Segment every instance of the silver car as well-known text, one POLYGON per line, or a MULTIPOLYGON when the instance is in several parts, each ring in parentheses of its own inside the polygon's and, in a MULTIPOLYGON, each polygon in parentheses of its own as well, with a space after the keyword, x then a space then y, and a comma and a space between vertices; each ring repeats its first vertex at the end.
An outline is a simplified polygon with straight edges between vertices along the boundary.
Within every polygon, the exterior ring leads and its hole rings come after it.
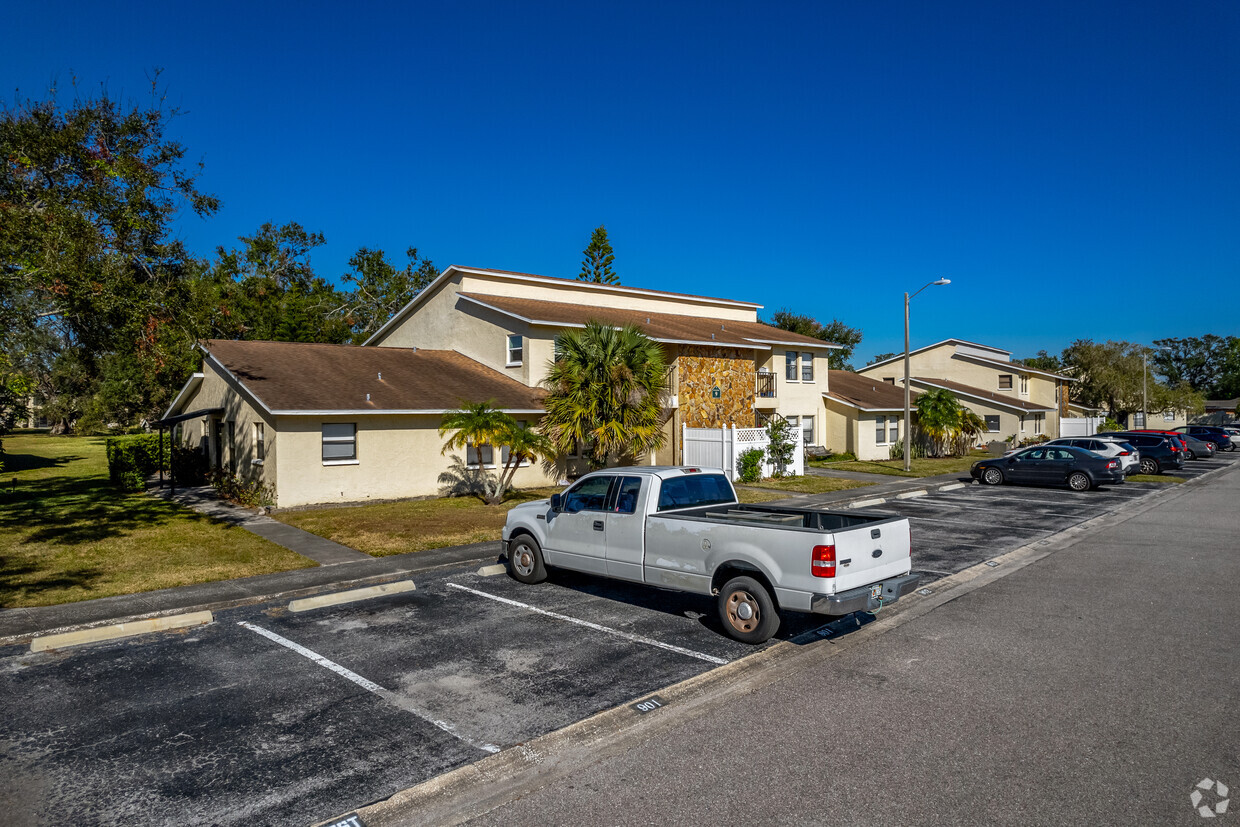
POLYGON ((1116 438, 1110 438, 1100 435, 1087 437, 1066 437, 1053 440, 1046 444, 1055 445, 1065 445, 1082 448, 1093 452, 1105 457, 1117 459, 1121 462, 1121 469, 1126 477, 1138 473, 1140 469, 1140 454, 1133 446, 1116 438))

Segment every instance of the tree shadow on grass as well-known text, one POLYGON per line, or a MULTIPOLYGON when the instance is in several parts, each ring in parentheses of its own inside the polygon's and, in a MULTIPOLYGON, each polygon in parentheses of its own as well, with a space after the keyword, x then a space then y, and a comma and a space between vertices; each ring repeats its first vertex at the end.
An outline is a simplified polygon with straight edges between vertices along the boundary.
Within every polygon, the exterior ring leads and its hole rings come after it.
POLYGON ((105 574, 104 570, 95 566, 79 566, 69 570, 61 569, 49 571, 28 563, 18 563, 5 557, 0 557, 0 611, 27 601, 23 599, 41 592, 56 591, 89 590, 93 582, 105 574))
POLYGON ((11 532, 21 535, 20 543, 48 543, 60 545, 78 545, 123 536, 137 529, 155 527, 181 521, 210 521, 208 517, 141 493, 124 493, 101 478, 57 478, 21 482, 14 493, 6 489, 0 496, 0 532, 11 532))
POLYGON ((2 460, 3 468, 2 473, 12 473, 56 467, 62 467, 77 461, 82 461, 86 457, 78 456, 46 457, 38 455, 5 453, 2 460))

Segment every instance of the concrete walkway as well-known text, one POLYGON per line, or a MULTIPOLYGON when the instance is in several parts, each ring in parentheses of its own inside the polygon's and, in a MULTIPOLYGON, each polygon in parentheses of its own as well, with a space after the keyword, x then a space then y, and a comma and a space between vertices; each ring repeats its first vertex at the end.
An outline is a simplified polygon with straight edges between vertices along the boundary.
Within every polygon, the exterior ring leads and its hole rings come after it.
POLYGON ((806 475, 878 483, 888 482, 894 479, 910 479, 905 477, 896 477, 895 475, 846 470, 831 469, 815 467, 806 467, 805 471, 806 475))
POLYGON ((178 487, 173 495, 167 488, 148 488, 150 494, 172 501, 226 523, 237 526, 325 566, 372 559, 369 555, 278 521, 268 516, 258 514, 253 510, 234 505, 220 499, 211 486, 178 487))

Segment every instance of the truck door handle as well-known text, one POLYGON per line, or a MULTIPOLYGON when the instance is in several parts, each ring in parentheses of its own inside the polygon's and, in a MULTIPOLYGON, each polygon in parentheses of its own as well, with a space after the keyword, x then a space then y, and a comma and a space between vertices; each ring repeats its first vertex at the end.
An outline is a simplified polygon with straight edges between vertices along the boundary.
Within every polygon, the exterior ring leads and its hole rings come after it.
POLYGON ((604 531, 604 522, 601 520, 594 520, 593 523, 593 530, 598 531, 604 531))

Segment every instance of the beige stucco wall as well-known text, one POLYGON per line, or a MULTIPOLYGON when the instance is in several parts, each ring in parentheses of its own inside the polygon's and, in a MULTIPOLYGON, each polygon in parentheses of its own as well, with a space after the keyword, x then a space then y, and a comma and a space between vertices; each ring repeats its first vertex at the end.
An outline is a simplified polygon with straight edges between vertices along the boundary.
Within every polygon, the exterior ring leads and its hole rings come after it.
MULTIPOLYGON (((186 412, 207 408, 223 407, 225 412, 216 417, 188 420, 182 423, 182 444, 189 447, 204 448, 213 465, 219 455, 214 440, 214 420, 234 423, 234 438, 232 446, 224 444, 223 467, 228 468, 231 460, 235 454, 237 476, 248 481, 258 481, 265 485, 276 486, 278 442, 274 420, 226 377, 217 372, 209 363, 204 366, 204 377, 196 392, 184 401, 179 412, 186 412), (262 423, 264 427, 265 460, 256 462, 254 430, 254 423, 262 423)), ((226 423, 225 428, 225 443, 228 439, 226 423)))
POLYGON ((863 411, 828 398, 825 402, 825 446, 835 453, 851 452, 860 460, 886 460, 890 458, 891 443, 884 442, 880 444, 877 439, 877 416, 885 416, 888 420, 884 426, 885 435, 889 435, 891 427, 890 418, 896 417, 897 440, 903 433, 901 420, 902 412, 895 411, 879 412, 863 411))
POLYGON ((515 280, 481 274, 464 274, 462 283, 464 292, 516 297, 536 300, 571 303, 597 307, 608 307, 671 314, 689 315, 726 320, 757 321, 757 309, 717 303, 707 299, 696 300, 690 297, 660 297, 641 291, 626 291, 623 287, 570 282, 548 282, 515 280))
MULTIPOLYGON (((375 415, 361 417, 339 416, 278 416, 280 436, 278 506, 285 507, 321 503, 362 501, 438 495, 440 491, 439 475, 452 467, 452 456, 440 454, 445 438, 437 433, 441 417, 430 415, 375 415), (325 464, 322 459, 322 427, 323 423, 355 423, 357 463, 349 464, 325 464)), ((555 479, 544 474, 539 463, 518 469, 512 483, 518 488, 554 484, 555 479)))
MULTIPOLYGON (((1059 410, 1063 403, 1056 390, 1058 386, 1068 387, 1070 383, 1022 370, 1020 365, 1014 363, 1007 367, 986 365, 956 355, 956 345, 945 344, 938 347, 910 355, 910 375, 914 377, 937 378, 946 379, 1017 400, 1054 409, 1045 413, 1044 433, 1053 438, 1059 436, 1059 410), (1012 376, 1012 389, 999 388, 999 376, 1008 373, 1012 376), (1027 377, 1028 393, 1020 393, 1022 376, 1027 377)), ((858 369, 858 373, 884 380, 894 377, 897 387, 903 382, 903 359, 897 359, 884 365, 858 369)), ((980 413, 982 404, 961 397, 960 401, 980 413)), ((1015 422, 1019 415, 1010 411, 1001 411, 1007 429, 1007 417, 1015 422)), ((1063 391, 1069 398, 1071 391, 1063 391)), ((1029 421, 1032 422, 1032 414, 1028 414, 1029 421)), ((1000 409, 989 409, 994 412, 1000 409)))

